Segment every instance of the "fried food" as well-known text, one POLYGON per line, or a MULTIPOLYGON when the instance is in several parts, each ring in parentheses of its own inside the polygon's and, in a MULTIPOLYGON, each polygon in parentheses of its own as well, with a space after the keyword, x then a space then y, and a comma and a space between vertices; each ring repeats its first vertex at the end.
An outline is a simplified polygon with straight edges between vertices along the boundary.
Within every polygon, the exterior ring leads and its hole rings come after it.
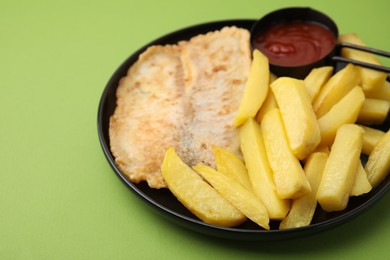
POLYGON ((191 166, 198 164, 215 166, 214 157, 212 147, 217 146, 224 148, 240 157, 238 130, 231 124, 237 112, 251 63, 248 31, 235 27, 226 27, 218 31, 212 32, 194 37, 188 41, 182 41, 175 45, 157 46, 151 46, 144 52, 128 71, 127 76, 120 81, 117 93, 117 106, 110 120, 109 134, 110 138, 110 147, 118 167, 132 182, 137 183, 145 180, 151 188, 156 188, 168 187, 162 177, 160 168, 165 152, 172 145, 185 163, 191 166))
POLYGON ((271 219, 283 219, 287 214, 290 208, 290 200, 286 200, 282 199, 278 196, 272 170, 267 157, 261 126, 253 119, 249 119, 240 127, 239 134, 241 147, 248 173, 252 186, 253 191, 256 196, 264 205, 267 209, 271 219))
POLYGON ((343 124, 338 130, 336 136, 323 172, 322 178, 316 194, 317 199, 322 208, 328 212, 344 210, 347 206, 352 188, 356 180, 356 176, 358 169, 360 166, 360 156, 363 143, 363 132, 362 128, 354 124, 343 124))
POLYGON ((299 80, 287 77, 280 77, 271 84, 271 88, 277 102, 282 118, 283 123, 288 130, 286 134, 291 152, 300 160, 305 158, 312 152, 313 152, 321 140, 320 130, 315 113, 311 104, 311 101, 304 83, 303 80, 299 80))
POLYGON ((178 120, 185 120, 188 107, 184 103, 185 92, 183 88, 178 88, 177 85, 183 85, 183 80, 180 76, 183 72, 178 47, 170 46, 156 46, 150 48, 140 56, 138 61, 130 69, 126 77, 121 79, 117 92, 117 106, 114 114, 110 119, 109 133, 111 150, 115 158, 115 163, 120 169, 131 181, 137 183, 145 179, 151 187, 164 187, 165 183, 160 172, 160 167, 166 150, 169 145, 178 143, 184 124, 178 120))
POLYGON ((162 174, 164 177, 170 190, 179 201, 191 212, 200 219, 206 223, 226 227, 236 226, 244 222, 247 218, 240 211, 210 185, 198 174, 182 161, 180 157, 176 153, 173 147, 169 147, 166 153, 161 167, 162 169, 162 174))
POLYGON ((226 27, 221 30, 192 38, 188 43, 182 43, 182 53, 181 57, 184 68, 184 80, 187 98, 193 113, 189 115, 190 121, 185 130, 184 137, 185 142, 181 144, 182 148, 181 158, 190 166, 202 164, 215 167, 213 147, 219 146, 241 157, 240 147, 237 128, 232 123, 237 113, 244 90, 246 81, 249 74, 251 63, 251 54, 249 42, 249 34, 247 30, 234 27, 226 27))
POLYGON ((269 81, 270 75, 268 58, 258 50, 256 48, 253 52, 253 58, 249 75, 246 84, 241 102, 238 111, 237 115, 234 120, 233 124, 236 126, 240 126, 247 120, 250 118, 254 118, 265 100, 269 91, 269 81))

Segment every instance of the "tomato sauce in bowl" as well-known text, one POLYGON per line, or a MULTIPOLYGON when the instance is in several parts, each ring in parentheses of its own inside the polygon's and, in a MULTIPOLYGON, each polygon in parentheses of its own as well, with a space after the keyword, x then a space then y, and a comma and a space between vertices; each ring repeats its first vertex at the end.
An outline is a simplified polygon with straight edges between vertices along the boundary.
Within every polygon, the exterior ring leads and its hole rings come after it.
POLYGON ((336 37, 329 29, 319 24, 312 22, 298 21, 275 24, 262 33, 256 36, 253 43, 254 47, 258 49, 268 57, 270 63, 285 66, 299 66, 309 64, 317 61, 323 58, 332 51, 336 43, 336 37))
POLYGON ((311 8, 299 7, 294 7, 290 8, 280 9, 263 16, 251 27, 251 38, 250 40, 252 48, 260 50, 269 60, 269 64, 271 72, 278 76, 287 76, 302 79, 314 68, 327 65, 331 65, 333 57, 337 50, 338 30, 337 26, 333 20, 325 14, 311 8))

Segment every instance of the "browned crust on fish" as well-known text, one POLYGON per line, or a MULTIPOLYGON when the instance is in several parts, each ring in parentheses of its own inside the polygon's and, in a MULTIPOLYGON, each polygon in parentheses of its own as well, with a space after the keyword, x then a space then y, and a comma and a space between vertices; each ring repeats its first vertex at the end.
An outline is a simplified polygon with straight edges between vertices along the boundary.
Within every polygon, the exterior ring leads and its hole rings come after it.
POLYGON ((239 105, 246 79, 249 72, 250 62, 249 31, 233 27, 226 27, 220 30, 197 36, 188 41, 181 42, 176 45, 156 46, 149 47, 139 58, 128 71, 127 76, 121 79, 117 92, 117 107, 110 121, 109 133, 111 150, 115 158, 115 162, 121 171, 133 182, 147 181, 149 186, 153 188, 167 187, 161 175, 160 165, 168 147, 174 146, 182 160, 191 166, 197 164, 205 164, 214 166, 214 157, 212 151, 214 145, 223 147, 239 155, 240 154, 237 129, 232 125, 233 120, 239 105))

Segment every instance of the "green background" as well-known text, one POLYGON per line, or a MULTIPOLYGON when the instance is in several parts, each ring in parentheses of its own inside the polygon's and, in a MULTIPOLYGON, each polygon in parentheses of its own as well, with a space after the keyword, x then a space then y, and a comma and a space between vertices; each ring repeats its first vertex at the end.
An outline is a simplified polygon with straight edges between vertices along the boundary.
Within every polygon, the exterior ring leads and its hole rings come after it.
POLYGON ((390 1, 284 1, 280 0, 266 1, 214 1, 208 0, 186 1, 79 1, 0 1, 0 259, 174 259, 278 259, 287 257, 291 259, 382 259, 389 256, 390 222, 390 193, 367 212, 342 226, 314 236, 281 242, 246 242, 228 241, 205 236, 179 227, 155 214, 116 177, 104 157, 97 137, 97 107, 104 87, 113 72, 130 54, 153 39, 180 28, 208 21, 238 18, 257 18, 277 8, 288 6, 310 6, 325 12, 337 22, 341 33, 356 32, 369 46, 390 50, 389 23, 390 25, 390 1))

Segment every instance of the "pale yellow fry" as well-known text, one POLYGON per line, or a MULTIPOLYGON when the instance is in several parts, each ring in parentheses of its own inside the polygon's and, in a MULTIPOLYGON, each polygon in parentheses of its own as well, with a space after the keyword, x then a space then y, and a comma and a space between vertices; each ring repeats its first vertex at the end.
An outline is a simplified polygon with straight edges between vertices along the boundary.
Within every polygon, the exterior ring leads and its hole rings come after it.
POLYGON ((305 77, 304 82, 306 88, 309 95, 311 101, 315 100, 314 99, 318 94, 320 90, 329 79, 331 76, 333 72, 333 67, 331 66, 323 66, 325 67, 321 67, 312 69, 310 73, 305 77))
POLYGON ((384 136, 385 132, 381 131, 382 130, 372 128, 367 126, 360 125, 360 127, 362 127, 364 131, 363 136, 363 144, 362 153, 368 155, 370 155, 372 151, 382 137, 384 136))
POLYGON ((276 100, 281 113, 283 123, 286 128, 286 133, 289 146, 294 155, 300 160, 304 159, 307 156, 316 148, 320 141, 320 129, 312 106, 303 81, 287 77, 280 77, 271 84, 271 88, 276 100))
POLYGON ((365 94, 367 98, 372 98, 385 100, 390 101, 390 83, 389 81, 385 81, 381 86, 377 88, 373 91, 366 91, 365 94))
POLYGON ((390 101, 378 99, 366 98, 360 111, 358 117, 357 122, 361 124, 372 125, 379 125, 383 123, 387 117, 388 114, 390 109, 390 101))
POLYGON ((332 76, 322 88, 316 97, 313 102, 313 107, 318 119, 326 113, 354 87, 360 82, 360 78, 355 66, 349 63, 347 66, 332 76))
POLYGON ((355 181, 352 187, 350 194, 350 196, 359 196, 363 194, 367 193, 373 188, 368 180, 368 177, 361 162, 360 162, 358 166, 358 169, 356 175, 355 181))
POLYGON ((349 196, 356 177, 358 166, 360 162, 360 155, 363 141, 362 140, 363 131, 361 127, 353 124, 345 124, 338 129, 335 140, 330 152, 317 193, 317 199, 319 203, 324 210, 329 212, 342 210, 346 208, 349 200, 349 196))
POLYGON ((259 110, 255 118, 258 123, 261 123, 262 119, 267 112, 275 108, 279 108, 278 107, 276 100, 272 91, 269 91, 267 97, 259 110))
MULTIPOLYGON (((368 92, 373 92, 377 90, 385 82, 387 75, 386 73, 357 66, 357 69, 361 77, 362 82, 362 86, 365 93, 368 92)), ((372 54, 370 53, 352 49, 350 48, 343 48, 341 51, 341 56, 355 60, 361 61, 378 65, 381 65, 380 61, 372 54)), ((339 42, 347 42, 352 43, 357 45, 366 46, 356 34, 350 33, 348 34, 343 34, 339 36, 339 42)))
POLYGON ((233 179, 238 182, 251 192, 252 190, 252 186, 248 174, 247 170, 243 161, 234 154, 221 147, 214 147, 213 149, 215 157, 216 166, 218 171, 233 179))
POLYGON ((272 171, 269 165, 262 137, 260 126, 254 119, 249 119, 240 127, 239 131, 240 143, 245 162, 254 193, 263 203, 267 209, 271 219, 281 219, 285 217, 290 208, 290 201, 281 199, 277 194, 272 171))
POLYGON ((365 99, 363 91, 360 87, 355 87, 343 98, 336 104, 332 107, 330 111, 320 118, 318 121, 321 133, 321 140, 320 145, 331 145, 333 142, 337 132, 338 128, 344 124, 355 123, 358 117, 361 108, 365 99))
POLYGON ((207 166, 194 166, 193 168, 202 176, 229 202, 239 210, 246 216, 251 220, 259 225, 265 229, 270 229, 269 224, 270 219, 267 210, 263 204, 254 194, 250 192, 244 187, 233 179, 207 166))
POLYGON ((180 159, 172 147, 167 150, 162 165, 162 175, 169 189, 180 202, 197 217, 207 223, 216 225, 229 227, 238 225, 245 221, 246 217, 236 208, 233 206, 195 172, 180 159))
POLYGON ((293 200, 290 212, 289 213, 286 218, 282 220, 279 226, 279 229, 285 229, 301 227, 310 225, 317 205, 316 194, 319 185, 321 181, 322 173, 326 163, 328 157, 327 153, 316 152, 311 154, 307 159, 304 169, 306 175, 311 186, 312 190, 303 197, 297 200, 293 200))
POLYGON ((319 153, 320 152, 328 154, 330 153, 329 147, 325 145, 320 145, 322 146, 318 146, 313 153, 315 152, 319 153))
POLYGON ((269 87, 269 74, 270 76, 268 58, 259 51, 254 49, 253 55, 253 59, 248 78, 245 87, 238 111, 233 123, 236 127, 242 124, 249 118, 254 118, 259 109, 263 103, 267 95, 269 87))
POLYGON ((386 177, 390 171, 390 130, 388 130, 385 135, 381 138, 369 156, 366 164, 365 169, 367 173, 368 179, 373 187, 378 186, 386 177))
POLYGON ((289 147, 284 125, 283 124, 280 111, 277 108, 268 112, 264 117, 261 126, 262 133, 264 141, 266 153, 272 170, 277 192, 280 198, 285 199, 296 199, 301 197, 311 190, 310 185, 306 177, 299 161, 292 153, 289 147))

